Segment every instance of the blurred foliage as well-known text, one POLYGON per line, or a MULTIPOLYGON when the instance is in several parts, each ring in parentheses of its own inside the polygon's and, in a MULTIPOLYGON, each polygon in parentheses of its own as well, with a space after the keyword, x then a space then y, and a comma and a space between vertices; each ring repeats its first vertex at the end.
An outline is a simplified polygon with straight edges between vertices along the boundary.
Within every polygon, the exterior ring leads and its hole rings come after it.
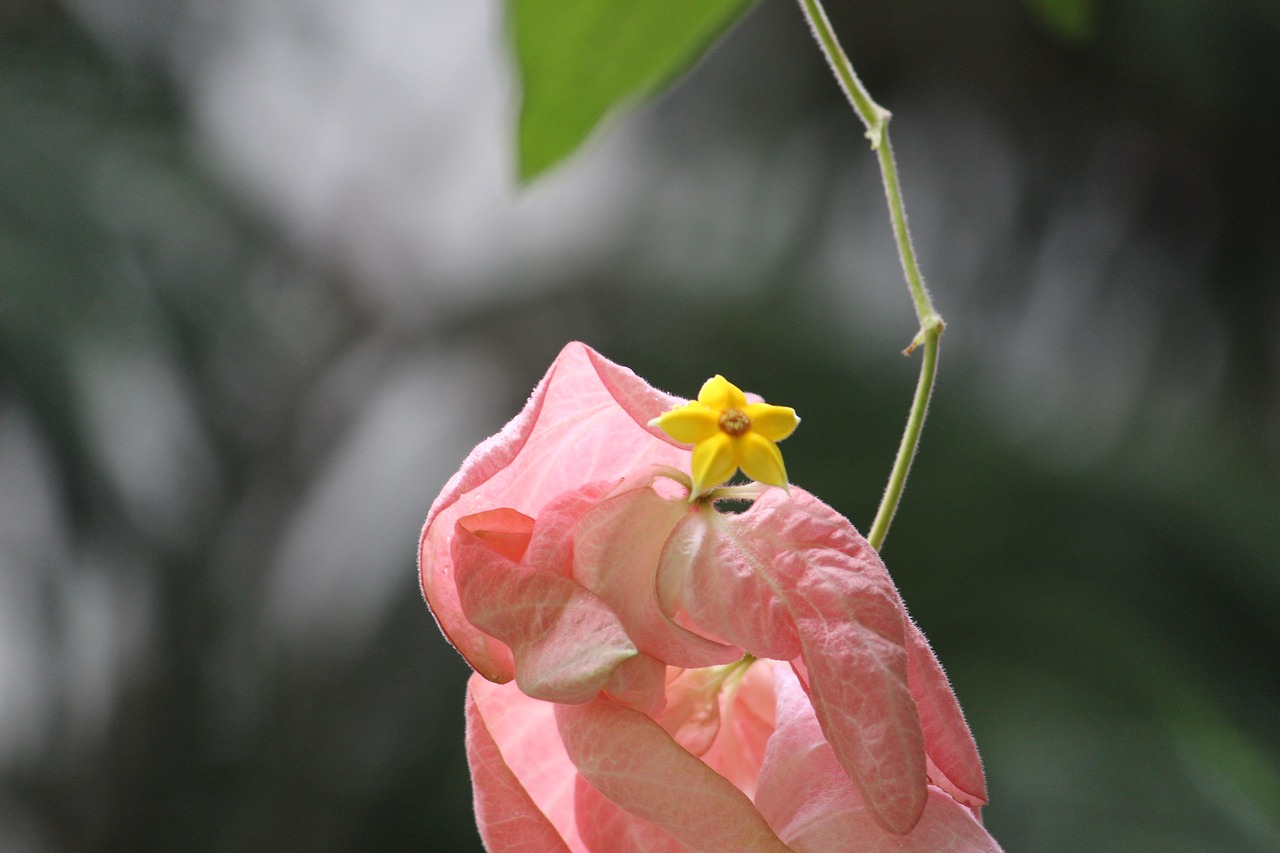
MULTIPOLYGON (((857 235, 888 233, 862 138, 791 3, 762 3, 692 75, 647 111, 646 150, 672 179, 640 199, 634 239, 595 259, 566 258, 548 286, 448 302, 437 274, 411 281, 415 296, 380 314, 350 270, 229 188, 202 156, 185 89, 160 61, 130 61, 51 2, 25 2, 0 11, 0 463, 0 653, 37 663, 0 718, 0 850, 476 850, 461 737, 463 664, 441 639, 415 588, 413 523, 395 525, 384 542, 355 538, 349 575, 367 577, 382 548, 398 555, 393 598, 352 633, 333 615, 299 640, 276 625, 274 573, 304 506, 375 403, 386 375, 489 359, 499 377, 431 405, 454 410, 487 393, 497 401, 466 426, 467 443, 493 432, 515 411, 566 338, 583 338, 661 387, 689 396, 712 371, 798 409, 805 423, 785 447, 791 476, 864 527, 874 512, 913 389, 916 364, 896 354, 915 332, 902 284, 857 235), (710 192, 700 180, 726 173, 734 190, 679 221, 679 234, 645 230, 710 192), (887 278, 883 328, 839 323, 887 278), (857 261, 837 279, 814 259, 849 242, 857 261), (755 239, 755 221, 790 223, 774 241, 755 239), (645 262, 664 251, 677 257, 667 268, 645 262)), ((1280 11, 1260 2, 1098 3, 1092 40, 1064 45, 1019 6, 991 0, 948 9, 911 3, 833 3, 832 15, 870 89, 892 110, 908 206, 941 311, 947 318, 938 395, 884 558, 954 682, 988 764, 991 830, 1010 851, 1272 851, 1280 849, 1280 675, 1280 533, 1280 350, 1260 331, 1277 319, 1280 116, 1280 11), (1035 291, 1053 242, 1072 261, 1113 246, 1062 291, 1035 291), (1034 323, 1039 298, 1052 298, 1074 350, 1034 323), (1020 192, 1004 220, 982 192, 1016 178, 1020 192), (1112 379, 1133 369, 1132 397, 1112 395, 1112 379)), ((418 519, 465 449, 439 439, 429 447, 440 468, 414 470, 418 519)))
POLYGON ((526 181, 553 166, 577 148, 609 111, 621 102, 652 94, 687 68, 744 9, 748 0, 656 0, 640 4, 617 0, 507 0, 522 93, 519 129, 519 174, 526 181))
POLYGON ((1065 38, 1070 39, 1081 39, 1091 34, 1095 15, 1095 0, 1026 0, 1028 7, 1044 21, 1046 25, 1065 38))
MULTIPOLYGON (((33 565, 0 564, 0 572, 31 570, 37 586, 29 604, 43 624, 26 643, 46 657, 28 690, 49 700, 31 741, 0 767, 0 850, 322 850, 397 849, 410 837, 450 850, 480 849, 471 824, 459 704, 466 665, 445 655, 403 669, 389 665, 383 650, 435 643, 436 630, 413 590, 411 537, 405 544, 405 595, 369 644, 334 668, 290 655, 256 630, 254 612, 267 584, 260 537, 284 526, 306 483, 301 461, 281 455, 297 433, 301 401, 334 346, 297 352, 289 324, 308 316, 298 308, 334 297, 331 285, 230 203, 192 157, 182 116, 164 82, 114 64, 57 10, 36 3, 0 30, 0 411, 22 413, 46 444, 66 516, 66 547, 39 555, 33 565), (180 493, 159 505, 138 503, 101 454, 80 385, 95 364, 122 351, 165 365, 194 405, 194 427, 208 443, 182 460, 180 493), (145 650, 122 668, 109 711, 101 722, 78 719, 74 636, 80 591, 111 592, 116 584, 141 592, 147 604, 135 621, 106 633, 145 629, 145 650), (245 560, 227 566, 226 547, 248 527, 252 544, 245 560)), ((147 464, 162 465, 165 447, 146 431, 147 412, 135 411, 147 464)))

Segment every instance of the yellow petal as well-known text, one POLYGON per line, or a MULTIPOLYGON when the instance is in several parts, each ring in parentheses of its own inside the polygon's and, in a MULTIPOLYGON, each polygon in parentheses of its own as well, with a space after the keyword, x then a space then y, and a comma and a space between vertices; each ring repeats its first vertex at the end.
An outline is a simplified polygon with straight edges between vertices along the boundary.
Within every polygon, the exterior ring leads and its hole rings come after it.
POLYGON ((740 465, 746 475, 756 481, 770 485, 785 487, 788 483, 782 456, 776 444, 756 432, 749 432, 739 438, 740 465))
POLYGON ((706 381, 699 392, 698 401, 713 410, 718 414, 726 409, 734 408, 743 410, 747 405, 747 398, 742 391, 719 374, 706 381))
POLYGON ((650 421, 650 425, 660 428, 675 441, 688 444, 695 444, 714 436, 718 431, 717 416, 704 405, 698 402, 691 402, 666 413, 650 421))
POLYGON ((707 488, 718 485, 731 478, 738 468, 737 451, 734 438, 718 431, 714 436, 698 444, 693 451, 692 460, 693 487, 692 495, 696 496, 707 488))
POLYGON ((783 440, 793 433, 799 422, 794 409, 789 407, 776 406, 765 403, 751 403, 744 410, 751 422, 751 430, 774 442, 783 440))

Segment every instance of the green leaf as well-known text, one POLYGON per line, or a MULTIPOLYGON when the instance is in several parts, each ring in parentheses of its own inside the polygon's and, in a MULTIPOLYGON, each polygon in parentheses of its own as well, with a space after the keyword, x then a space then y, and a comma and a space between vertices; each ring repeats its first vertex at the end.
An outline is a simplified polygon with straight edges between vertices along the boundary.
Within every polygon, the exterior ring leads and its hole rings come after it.
POLYGON ((1095 5, 1094 0, 1026 0, 1027 4, 1040 20, 1059 36, 1072 41, 1079 41, 1087 38, 1091 35, 1094 21, 1095 5))
POLYGON ((653 94, 690 66, 725 28, 744 11, 750 0, 508 0, 509 24, 513 32, 523 96, 518 133, 520 179, 527 182, 561 161, 577 148, 611 109, 621 102, 653 94))

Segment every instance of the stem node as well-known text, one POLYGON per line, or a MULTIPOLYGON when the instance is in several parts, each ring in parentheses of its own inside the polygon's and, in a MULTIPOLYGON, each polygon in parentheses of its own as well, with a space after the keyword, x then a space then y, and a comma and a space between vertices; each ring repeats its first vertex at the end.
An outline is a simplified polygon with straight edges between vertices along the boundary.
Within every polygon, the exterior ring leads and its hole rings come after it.
POLYGON ((924 353, 919 380, 906 425, 885 492, 867 537, 868 542, 878 550, 886 537, 889 525, 900 501, 907 475, 916 452, 936 373, 939 338, 946 325, 934 308, 924 284, 909 232, 888 129, 891 113, 873 101, 853 69, 837 38, 820 0, 797 0, 817 41, 855 112, 867 128, 866 135, 878 157, 893 231, 907 285, 915 306, 921 328, 903 354, 909 355, 922 346, 924 353))

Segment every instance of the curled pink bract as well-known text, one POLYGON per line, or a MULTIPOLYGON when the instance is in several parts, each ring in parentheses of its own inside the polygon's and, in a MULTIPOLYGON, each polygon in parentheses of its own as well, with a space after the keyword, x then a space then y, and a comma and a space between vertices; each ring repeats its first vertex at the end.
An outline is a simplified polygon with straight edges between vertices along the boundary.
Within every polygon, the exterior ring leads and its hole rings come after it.
POLYGON ((712 499, 688 500, 689 451, 646 424, 682 403, 576 342, 565 347, 516 419, 473 451, 430 509, 420 544, 421 587, 441 629, 476 671, 467 690, 467 743, 479 828, 488 850, 657 851, 999 851, 976 815, 987 796, 981 762, 956 698, 932 650, 910 618, 880 558, 846 519, 799 487, 766 489, 742 513, 723 513, 712 499))
POLYGON ((535 518, 551 500, 597 481, 613 481, 654 464, 682 465, 688 454, 645 423, 682 401, 652 388, 628 369, 612 363, 581 343, 571 343, 564 348, 516 418, 473 450, 430 507, 420 545, 420 579, 423 592, 444 634, 477 671, 494 680, 509 680, 514 674, 510 651, 471 624, 463 614, 455 582, 451 550, 455 523, 462 517, 486 510, 508 508, 535 518))

